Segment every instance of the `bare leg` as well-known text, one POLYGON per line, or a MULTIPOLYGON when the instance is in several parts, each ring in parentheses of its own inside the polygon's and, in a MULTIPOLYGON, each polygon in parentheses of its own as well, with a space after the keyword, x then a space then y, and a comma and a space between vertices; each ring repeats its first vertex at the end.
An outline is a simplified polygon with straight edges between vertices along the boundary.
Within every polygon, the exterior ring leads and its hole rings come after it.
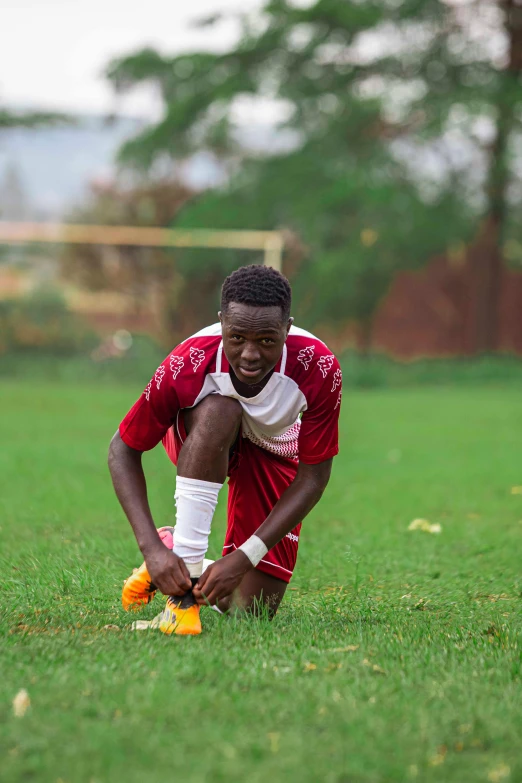
POLYGON ((187 437, 179 453, 177 468, 178 474, 184 477, 219 483, 223 483, 227 477, 229 453, 238 435, 242 414, 241 406, 236 400, 218 395, 210 395, 194 408, 183 410, 184 421, 187 437))
MULTIPOLYGON (((217 395, 210 395, 194 408, 183 411, 185 429, 187 433, 187 437, 179 453, 177 469, 180 476, 219 483, 223 483, 227 477, 230 450, 238 436, 242 415, 241 405, 235 400, 217 395)), ((235 594, 219 602, 219 608, 223 611, 236 608, 258 613, 261 602, 267 606, 270 616, 274 616, 285 593, 287 584, 281 580, 256 570, 251 570, 244 578, 235 594)))
POLYGON ((260 607, 264 604, 268 610, 269 618, 274 617, 286 591, 287 583, 277 578, 257 570, 253 570, 246 574, 235 594, 219 601, 218 608, 224 611, 244 610, 258 615, 263 611, 260 607))

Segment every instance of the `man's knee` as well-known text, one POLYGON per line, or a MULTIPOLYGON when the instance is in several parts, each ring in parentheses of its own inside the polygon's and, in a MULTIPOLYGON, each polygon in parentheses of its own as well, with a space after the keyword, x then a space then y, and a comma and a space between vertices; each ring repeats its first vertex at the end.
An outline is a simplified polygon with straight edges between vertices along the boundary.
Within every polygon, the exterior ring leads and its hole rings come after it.
POLYGON ((199 435, 205 438, 208 445, 215 444, 222 444, 230 447, 234 442, 238 434, 242 417, 242 409, 240 403, 235 399, 214 394, 208 396, 193 408, 184 411, 184 423, 187 434, 193 438, 199 435))
POLYGON ((244 612, 269 619, 273 619, 285 594, 287 587, 287 583, 277 578, 255 569, 248 572, 243 579, 239 587, 233 595, 219 601, 219 608, 223 611, 235 611, 244 612))

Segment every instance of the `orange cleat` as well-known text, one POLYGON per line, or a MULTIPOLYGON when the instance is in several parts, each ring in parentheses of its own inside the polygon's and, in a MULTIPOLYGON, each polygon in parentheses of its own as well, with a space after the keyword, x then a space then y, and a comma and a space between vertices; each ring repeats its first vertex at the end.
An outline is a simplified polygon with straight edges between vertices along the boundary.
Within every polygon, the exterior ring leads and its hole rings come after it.
MULTIPOLYGON (((133 574, 124 582, 124 586, 122 592, 122 604, 125 611, 133 610, 137 611, 143 606, 151 602, 155 595, 157 588, 153 585, 145 563, 137 569, 134 569, 133 574)), ((168 526, 158 529, 158 535, 166 547, 172 550, 173 546, 173 527, 168 526)))
POLYGON ((122 604, 125 611, 133 610, 137 611, 144 605, 148 604, 154 597, 156 589, 152 583, 145 562, 139 568, 134 570, 133 574, 124 582, 122 593, 122 604))
POLYGON ((191 590, 182 597, 171 596, 167 599, 167 603, 160 617, 159 626, 159 630, 168 635, 172 634, 183 635, 196 635, 200 634, 202 630, 200 616, 200 606, 196 603, 191 590))

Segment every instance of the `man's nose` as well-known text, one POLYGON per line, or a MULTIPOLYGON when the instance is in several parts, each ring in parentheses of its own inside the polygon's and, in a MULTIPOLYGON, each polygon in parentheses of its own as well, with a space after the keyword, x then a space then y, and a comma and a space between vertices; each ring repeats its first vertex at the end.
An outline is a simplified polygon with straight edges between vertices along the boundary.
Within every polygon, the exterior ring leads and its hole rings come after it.
POLYGON ((260 359, 260 353, 255 343, 250 343, 248 342, 244 344, 242 355, 242 360, 248 363, 253 364, 258 363, 260 359))

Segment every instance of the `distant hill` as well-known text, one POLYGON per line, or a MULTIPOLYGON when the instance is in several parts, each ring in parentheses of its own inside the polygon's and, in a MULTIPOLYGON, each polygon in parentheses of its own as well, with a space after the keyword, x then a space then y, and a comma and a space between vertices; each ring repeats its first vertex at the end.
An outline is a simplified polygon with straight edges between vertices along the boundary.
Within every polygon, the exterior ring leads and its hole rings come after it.
MULTIPOLYGON (((113 177, 114 171, 114 161, 117 150, 125 140, 139 131, 144 121, 130 118, 119 118, 110 122, 103 118, 95 116, 76 117, 76 124, 65 127, 3 130, 0 134, 0 208, 6 218, 6 199, 9 200, 9 182, 16 178, 18 189, 24 193, 26 204, 26 218, 39 219, 58 219, 87 193, 89 183, 96 179, 113 177)), ((16 202, 20 201, 20 193, 16 193, 16 202)))
MULTIPOLYGON (((101 116, 78 116, 74 125, 68 126, 1 130, 0 135, 0 219, 25 220, 56 220, 62 218, 87 195, 90 182, 102 179, 112 179, 115 172, 115 159, 118 150, 125 140, 138 133, 145 124, 143 119, 119 118, 109 121, 101 116)), ((253 151, 289 149, 294 139, 287 133, 276 132, 268 125, 244 125, 238 133, 238 141, 253 151)), ((222 181, 222 173, 211 156, 201 152, 183 166, 179 173, 189 185, 197 189, 207 187, 222 181)))

